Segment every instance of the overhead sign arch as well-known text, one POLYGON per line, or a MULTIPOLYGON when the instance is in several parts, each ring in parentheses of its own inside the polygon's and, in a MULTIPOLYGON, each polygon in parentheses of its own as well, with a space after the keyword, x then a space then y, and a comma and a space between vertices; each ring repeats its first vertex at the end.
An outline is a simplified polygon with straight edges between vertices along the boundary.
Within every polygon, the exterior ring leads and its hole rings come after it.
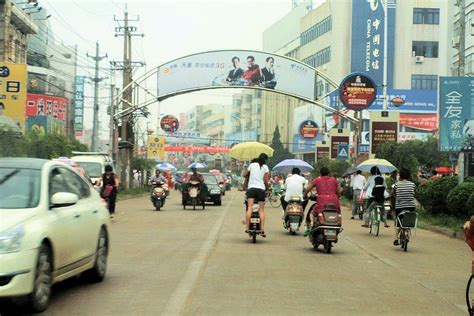
POLYGON ((215 50, 217 51, 202 52, 175 59, 154 68, 132 82, 115 96, 114 104, 118 104, 124 102, 128 107, 116 113, 114 118, 119 119, 150 105, 178 95, 202 90, 230 88, 244 88, 265 90, 293 97, 314 104, 354 122, 358 121, 320 101, 325 99, 324 96, 318 99, 316 86, 318 80, 327 81, 332 88, 326 95, 338 89, 338 84, 325 75, 314 68, 300 61, 284 56, 268 52, 244 50, 215 50), (145 92, 146 100, 129 102, 121 96, 137 88, 145 92), (154 76, 157 80, 156 94, 144 87, 143 82, 154 76))

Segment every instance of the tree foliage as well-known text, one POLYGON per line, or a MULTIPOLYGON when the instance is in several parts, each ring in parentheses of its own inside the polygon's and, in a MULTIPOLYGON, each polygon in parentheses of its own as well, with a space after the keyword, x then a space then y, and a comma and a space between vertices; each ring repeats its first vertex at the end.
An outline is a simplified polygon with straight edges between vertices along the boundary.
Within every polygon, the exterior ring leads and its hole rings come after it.
POLYGON ((324 167, 328 168, 330 172, 330 174, 336 177, 342 177, 342 176, 345 172, 351 165, 348 161, 344 160, 332 160, 326 157, 318 159, 318 160, 316 164, 315 169, 313 172, 313 175, 318 176, 320 175, 320 169, 324 167))
POLYGON ((2 133, 0 140, 0 157, 30 157, 48 159, 64 156, 71 156, 73 151, 87 151, 88 147, 77 140, 60 134, 44 134, 31 130, 23 137, 19 137, 11 133, 2 133))
POLYGON ((382 158, 388 160, 399 169, 406 168, 414 175, 420 168, 426 170, 432 170, 437 167, 444 166, 450 166, 449 155, 438 150, 438 140, 430 136, 427 141, 415 140, 409 140, 402 144, 394 142, 386 142, 379 146, 376 155, 377 158, 382 158))
POLYGON ((284 147, 281 141, 281 137, 278 126, 276 126, 273 136, 272 142, 270 146, 274 151, 273 156, 269 158, 267 164, 271 170, 276 164, 277 164, 283 160, 287 159, 291 159, 294 158, 294 155, 290 153, 288 149, 284 147))

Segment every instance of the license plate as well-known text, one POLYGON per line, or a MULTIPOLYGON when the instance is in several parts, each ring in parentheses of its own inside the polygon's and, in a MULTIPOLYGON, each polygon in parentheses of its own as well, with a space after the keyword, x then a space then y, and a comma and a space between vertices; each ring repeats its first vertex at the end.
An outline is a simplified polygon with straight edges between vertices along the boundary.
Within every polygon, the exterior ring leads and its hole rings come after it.
POLYGON ((252 223, 260 223, 260 219, 258 218, 251 218, 250 221, 252 223))
POLYGON ((328 229, 330 230, 325 230, 324 233, 326 236, 335 236, 337 235, 336 230, 328 229))

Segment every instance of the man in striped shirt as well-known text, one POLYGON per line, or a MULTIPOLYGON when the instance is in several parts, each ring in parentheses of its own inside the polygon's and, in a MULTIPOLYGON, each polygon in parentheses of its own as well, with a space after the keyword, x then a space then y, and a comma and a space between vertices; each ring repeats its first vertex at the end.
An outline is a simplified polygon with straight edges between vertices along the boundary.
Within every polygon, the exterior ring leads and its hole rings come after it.
MULTIPOLYGON (((407 169, 403 168, 400 171, 400 179, 395 185, 393 189, 393 193, 395 197, 395 214, 396 218, 402 211, 415 211, 416 206, 415 201, 415 191, 416 185, 411 181, 409 181, 410 177, 410 173, 407 169)), ((395 232, 395 239, 393 244, 396 246, 399 245, 399 234, 400 230, 396 219, 395 232)))

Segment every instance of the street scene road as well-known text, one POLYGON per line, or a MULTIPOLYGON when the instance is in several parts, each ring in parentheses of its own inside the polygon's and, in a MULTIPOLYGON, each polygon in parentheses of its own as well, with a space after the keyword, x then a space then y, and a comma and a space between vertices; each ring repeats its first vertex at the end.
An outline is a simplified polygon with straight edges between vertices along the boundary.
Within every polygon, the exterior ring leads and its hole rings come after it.
POLYGON ((343 211, 343 232, 331 255, 314 249, 302 232, 292 237, 283 228, 281 222, 281 209, 267 207, 267 239, 259 238, 254 245, 243 231, 243 193, 233 190, 224 197, 222 206, 209 206, 204 210, 182 210, 178 192, 173 192, 162 212, 154 211, 147 196, 118 202, 118 214, 113 221, 111 236, 111 250, 106 280, 99 284, 90 284, 78 279, 70 280, 55 286, 50 307, 44 315, 286 315, 290 314, 311 315, 466 315, 464 291, 470 265, 470 252, 463 241, 419 229, 415 234, 407 253, 391 245, 393 238, 392 228, 383 229, 379 237, 372 236, 360 227, 360 221, 352 221, 348 210, 343 211))

